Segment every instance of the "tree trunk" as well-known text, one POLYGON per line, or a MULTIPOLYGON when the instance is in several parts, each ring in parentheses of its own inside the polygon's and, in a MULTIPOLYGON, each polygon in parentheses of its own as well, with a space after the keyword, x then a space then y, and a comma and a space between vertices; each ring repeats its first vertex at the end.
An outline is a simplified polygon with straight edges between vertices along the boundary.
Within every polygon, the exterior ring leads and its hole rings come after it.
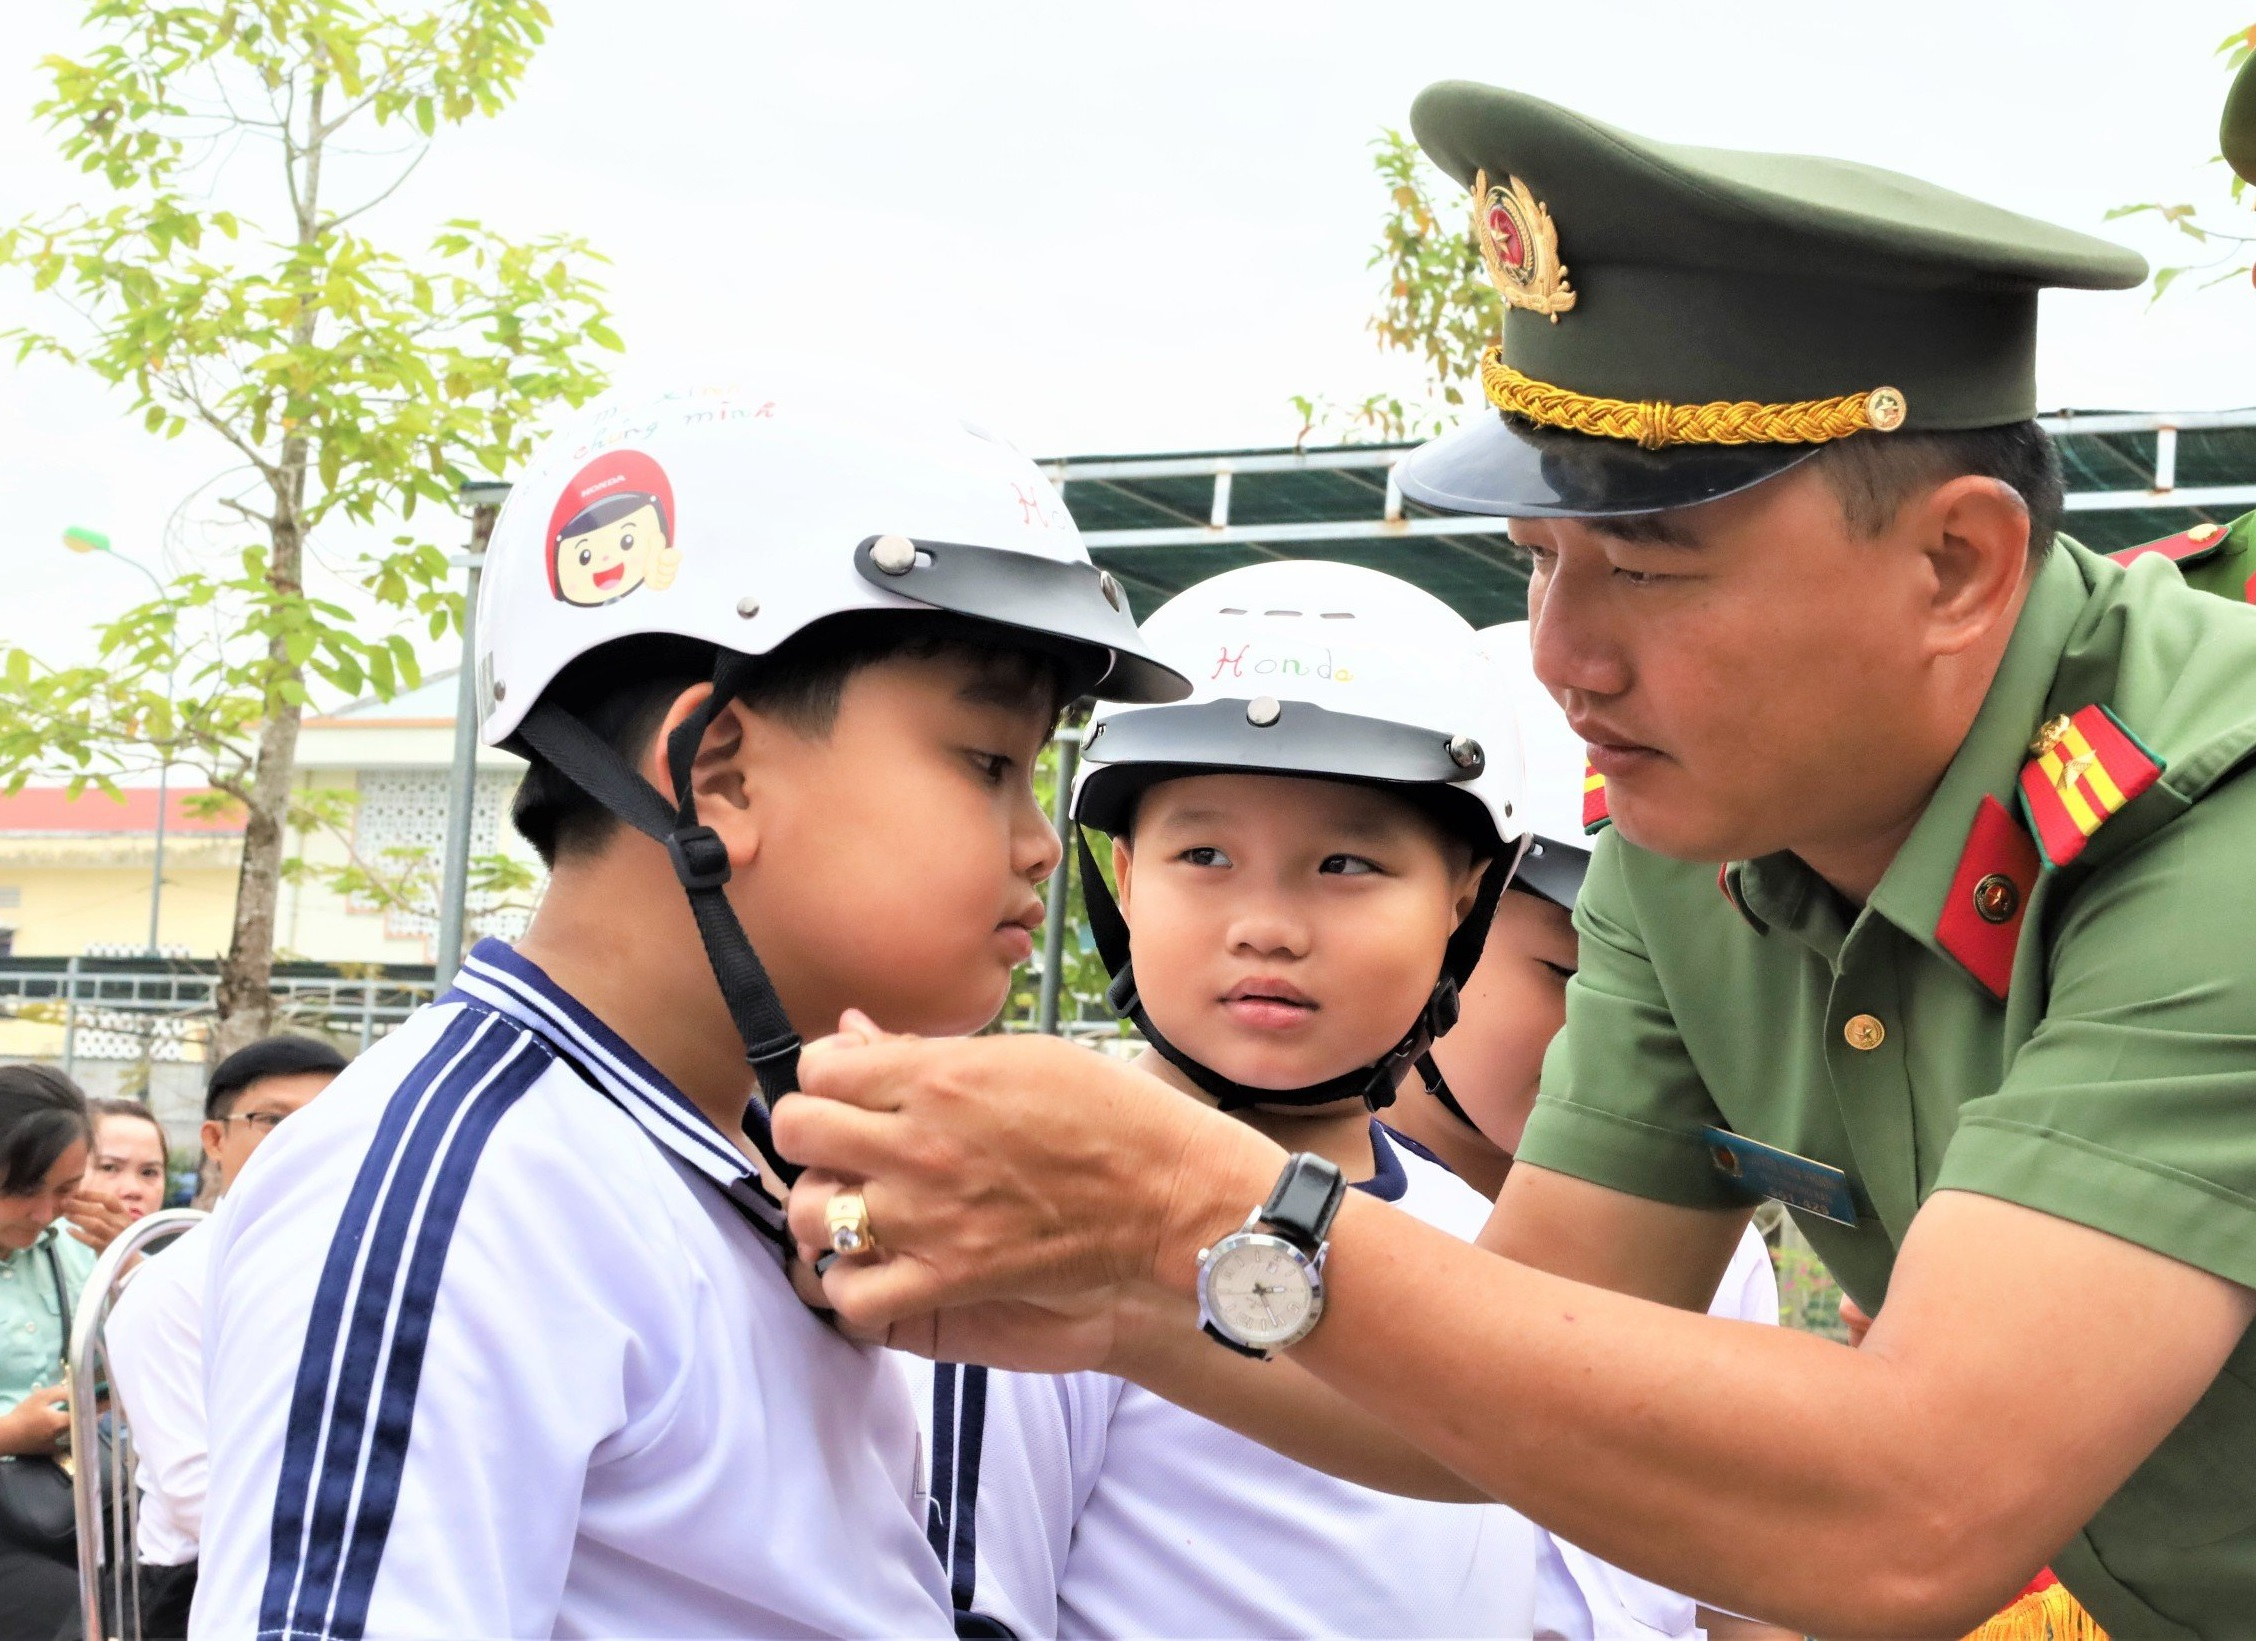
MULTIPOLYGON (((271 985, 280 878, 301 716, 301 707, 271 686, 253 771, 229 952, 223 961, 215 1000, 218 1018, 206 1053, 213 1062, 272 1031, 276 1012, 271 985)), ((299 587, 302 546, 295 523, 278 518, 273 534, 269 575, 280 589, 294 594, 299 587)), ((290 666, 279 638, 269 648, 276 682, 300 672, 290 666)))
MULTIPOLYGON (((271 985, 281 866, 302 708, 284 695, 285 682, 303 682, 304 668, 291 663, 281 636, 270 641, 267 695, 253 772, 229 952, 223 961, 215 999, 217 1018, 206 1052, 212 1062, 272 1031, 277 1013, 271 985)), ((278 594, 288 599, 302 595, 304 509, 313 449, 303 430, 285 433, 276 471, 269 477, 275 503, 270 526, 269 582, 278 594)), ((318 242, 321 163, 327 132, 322 120, 327 76, 317 69, 310 82, 304 139, 285 128, 284 161, 295 206, 297 245, 308 248, 318 242)), ((292 330, 298 348, 310 348, 317 328, 318 305, 307 292, 292 330)))

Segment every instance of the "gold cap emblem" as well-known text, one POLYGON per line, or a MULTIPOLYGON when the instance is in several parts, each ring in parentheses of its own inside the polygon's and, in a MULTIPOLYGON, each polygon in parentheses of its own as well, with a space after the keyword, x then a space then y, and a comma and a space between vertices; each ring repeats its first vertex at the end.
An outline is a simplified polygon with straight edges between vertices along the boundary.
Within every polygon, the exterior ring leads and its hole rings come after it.
POLYGON ((1865 398, 1865 413, 1870 427, 1877 432, 1893 432, 1902 426, 1908 413, 1908 405, 1904 394, 1894 387, 1882 386, 1872 390, 1865 398))
POLYGON ((1548 210, 1516 175, 1492 186, 1483 170, 1475 174, 1472 201, 1472 227, 1490 278, 1507 304, 1543 314, 1556 323, 1559 315, 1575 307, 1578 294, 1567 284, 1567 268, 1559 259, 1556 229, 1548 210))

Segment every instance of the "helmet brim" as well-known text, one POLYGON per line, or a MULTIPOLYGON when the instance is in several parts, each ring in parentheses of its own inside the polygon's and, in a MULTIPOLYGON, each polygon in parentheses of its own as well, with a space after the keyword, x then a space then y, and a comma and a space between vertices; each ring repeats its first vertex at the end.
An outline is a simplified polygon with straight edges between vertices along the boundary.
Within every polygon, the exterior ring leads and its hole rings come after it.
POLYGON ((1681 445, 1650 451, 1632 442, 1540 428, 1490 410, 1412 451, 1397 465, 1396 478, 1402 493, 1412 501, 1447 512, 1505 517, 1560 518, 1625 516, 1692 506, 1743 491, 1809 459, 1821 445, 1681 445))
POLYGON ((1191 682, 1146 649, 1117 581, 1092 564, 991 547, 910 538, 914 557, 896 572, 881 567, 875 552, 879 542, 903 538, 871 537, 857 546, 855 568, 872 586, 931 607, 1023 632, 1045 649, 1068 644, 1091 652, 1096 679, 1088 691, 1102 700, 1139 704, 1177 702, 1191 692, 1191 682))
POLYGON ((1082 755, 1090 766, 1074 802, 1074 819, 1115 835, 1128 829, 1141 791, 1155 780, 1196 773, 1269 774, 1353 781, 1390 787, 1458 792, 1467 810, 1478 810, 1490 834, 1500 831, 1477 797, 1460 789, 1483 774, 1486 753, 1475 743, 1416 726, 1331 711, 1304 701, 1249 702, 1227 698, 1111 715, 1092 727, 1082 755), (1276 711, 1264 724, 1253 715, 1265 705, 1276 711))
POLYGON ((1529 893, 1571 912, 1579 895, 1591 860, 1590 850, 1537 836, 1530 839, 1509 886, 1529 893))

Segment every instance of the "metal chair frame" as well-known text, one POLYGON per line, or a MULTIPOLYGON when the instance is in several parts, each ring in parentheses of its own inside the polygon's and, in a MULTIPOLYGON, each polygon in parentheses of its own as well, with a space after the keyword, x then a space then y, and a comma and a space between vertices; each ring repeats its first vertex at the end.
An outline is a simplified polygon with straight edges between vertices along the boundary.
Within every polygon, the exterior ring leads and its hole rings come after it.
POLYGON ((108 1365, 104 1330, 116 1300, 137 1266, 134 1260, 154 1243, 176 1237, 207 1217, 205 1211, 185 1208, 159 1211, 135 1222, 113 1240, 98 1259, 75 1310, 68 1350, 71 1449, 80 1595, 85 1641, 141 1641, 139 1571, 136 1541, 138 1502, 129 1427, 122 1405, 110 1408, 112 1439, 105 1465, 100 1437, 100 1394, 108 1365), (112 1506, 105 1523, 102 1501, 106 1481, 112 1506), (110 1606, 103 1604, 105 1567, 109 1575, 110 1606))

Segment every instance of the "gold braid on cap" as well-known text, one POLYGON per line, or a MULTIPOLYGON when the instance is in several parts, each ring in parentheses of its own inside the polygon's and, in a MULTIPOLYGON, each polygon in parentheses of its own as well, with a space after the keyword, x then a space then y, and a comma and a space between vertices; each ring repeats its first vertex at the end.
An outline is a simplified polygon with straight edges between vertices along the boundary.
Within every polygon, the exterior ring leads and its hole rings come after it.
POLYGON ((1635 402, 1586 395, 1528 377, 1503 362, 1501 344, 1493 344, 1482 354, 1480 372, 1485 395, 1494 408, 1551 427, 1588 435, 1633 441, 1647 450, 1682 444, 1793 444, 1829 442, 1865 430, 1891 432, 1902 426, 1908 409, 1903 393, 1889 386, 1829 399, 1775 405, 1748 401, 1678 404, 1656 401, 1635 402))

